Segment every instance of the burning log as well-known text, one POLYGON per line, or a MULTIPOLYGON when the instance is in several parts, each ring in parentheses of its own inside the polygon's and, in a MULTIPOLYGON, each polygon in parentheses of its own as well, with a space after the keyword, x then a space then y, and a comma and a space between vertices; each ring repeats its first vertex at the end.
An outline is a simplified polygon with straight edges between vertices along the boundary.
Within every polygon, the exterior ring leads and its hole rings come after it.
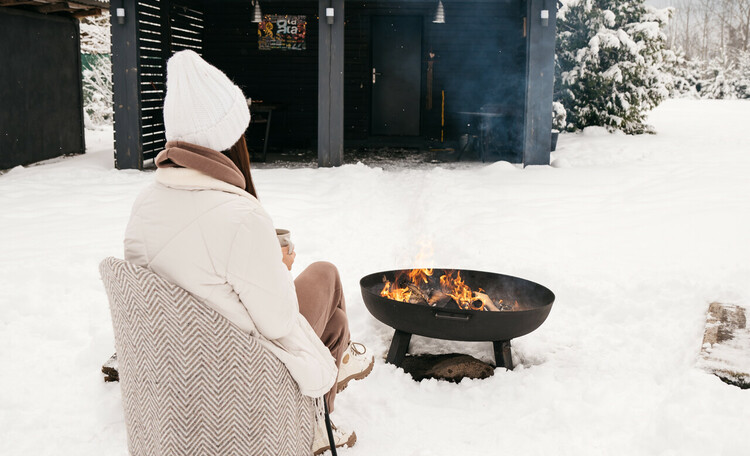
POLYGON ((474 309, 478 310, 499 311, 500 309, 496 306, 488 295, 480 292, 476 292, 475 295, 476 300, 471 304, 474 309), (474 306, 477 301, 481 304, 478 306, 474 306))
POLYGON ((410 299, 409 297, 409 302, 414 304, 423 303, 431 306, 429 299, 419 287, 413 284, 409 283, 407 287, 411 292, 410 299))
POLYGON ((453 298, 449 296, 445 296, 445 297, 435 303, 435 307, 446 309, 461 309, 461 306, 453 298))
MULTIPOLYGON (((440 303, 444 303, 452 297, 439 290, 433 290, 429 299, 428 298, 428 302, 431 306, 435 306, 440 303)), ((444 306, 439 306, 442 307, 444 306)))
POLYGON ((428 300, 428 304, 433 307, 452 309, 460 309, 460 306, 453 297, 447 294, 440 290, 433 289, 428 300))
POLYGON ((459 270, 454 276, 454 271, 447 271, 439 277, 439 286, 432 269, 414 269, 409 271, 400 271, 394 279, 393 284, 383 275, 383 287, 379 294, 389 299, 416 304, 423 304, 433 307, 482 311, 508 311, 519 310, 519 305, 504 304, 502 300, 495 302, 480 288, 474 292, 464 281, 459 270))

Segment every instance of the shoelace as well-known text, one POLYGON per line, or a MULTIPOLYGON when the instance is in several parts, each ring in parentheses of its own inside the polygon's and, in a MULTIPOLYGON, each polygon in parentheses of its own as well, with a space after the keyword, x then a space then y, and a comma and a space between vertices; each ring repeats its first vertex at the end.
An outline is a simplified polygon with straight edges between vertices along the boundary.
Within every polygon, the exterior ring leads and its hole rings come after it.
POLYGON ((366 348, 363 344, 355 342, 350 342, 350 347, 352 352, 358 355, 364 355, 366 352, 366 348))

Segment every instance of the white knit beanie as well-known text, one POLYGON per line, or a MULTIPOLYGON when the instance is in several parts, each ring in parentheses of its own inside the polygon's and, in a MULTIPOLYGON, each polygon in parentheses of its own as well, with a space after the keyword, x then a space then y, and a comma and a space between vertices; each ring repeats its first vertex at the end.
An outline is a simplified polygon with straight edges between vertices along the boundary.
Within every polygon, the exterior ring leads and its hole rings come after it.
POLYGON ((221 71, 208 63, 192 50, 184 50, 174 54, 169 60, 167 66, 167 91, 163 109, 166 141, 183 141, 219 151, 227 150, 243 135, 250 121, 250 112, 245 98, 241 90, 221 71))

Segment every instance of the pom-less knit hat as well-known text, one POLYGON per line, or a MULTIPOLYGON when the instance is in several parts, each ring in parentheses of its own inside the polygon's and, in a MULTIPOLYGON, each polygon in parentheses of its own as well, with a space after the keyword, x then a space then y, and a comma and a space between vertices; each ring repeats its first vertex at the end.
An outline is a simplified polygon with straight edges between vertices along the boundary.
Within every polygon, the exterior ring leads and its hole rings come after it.
POLYGON ((166 137, 166 141, 179 141, 189 143, 219 151, 227 150, 243 135, 250 121, 250 112, 245 98, 241 90, 221 71, 208 63, 192 50, 185 50, 175 53, 169 60, 167 66, 167 91, 163 110, 166 137))

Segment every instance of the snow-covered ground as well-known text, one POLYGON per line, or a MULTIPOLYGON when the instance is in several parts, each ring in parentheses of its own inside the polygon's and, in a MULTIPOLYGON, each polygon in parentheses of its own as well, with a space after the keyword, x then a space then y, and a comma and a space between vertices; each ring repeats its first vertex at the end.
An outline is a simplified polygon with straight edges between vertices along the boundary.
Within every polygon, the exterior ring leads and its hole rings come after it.
MULTIPOLYGON (((504 163, 385 170, 352 164, 336 169, 258 169, 254 175, 261 199, 279 227, 291 228, 298 253, 295 273, 319 258, 338 264, 344 282, 353 335, 377 354, 378 363, 370 379, 352 384, 339 396, 334 421, 355 429, 360 439, 347 455, 730 455, 750 454, 750 392, 732 387, 696 368, 708 303, 714 300, 750 306, 750 102, 677 100, 664 103, 649 118, 659 134, 633 137, 590 129, 581 134, 562 134, 554 166, 520 168, 504 163), (548 286, 558 295, 547 322, 535 332, 514 341, 515 371, 498 370, 490 379, 453 384, 435 381, 413 382, 404 372, 382 362, 392 332, 367 314, 358 289, 358 278, 375 271, 410 266, 425 245, 432 253, 426 264, 488 270, 524 277, 548 286)), ((111 132, 90 132, 88 154, 15 169, 0 176, 0 455, 124 455, 127 451, 118 384, 104 384, 98 369, 114 350, 108 303, 96 267, 105 256, 122 256, 121 241, 133 199, 154 178, 151 172, 113 170, 111 157, 111 132)), ((414 337, 411 352, 465 352, 490 360, 490 344, 445 342, 414 337)))

